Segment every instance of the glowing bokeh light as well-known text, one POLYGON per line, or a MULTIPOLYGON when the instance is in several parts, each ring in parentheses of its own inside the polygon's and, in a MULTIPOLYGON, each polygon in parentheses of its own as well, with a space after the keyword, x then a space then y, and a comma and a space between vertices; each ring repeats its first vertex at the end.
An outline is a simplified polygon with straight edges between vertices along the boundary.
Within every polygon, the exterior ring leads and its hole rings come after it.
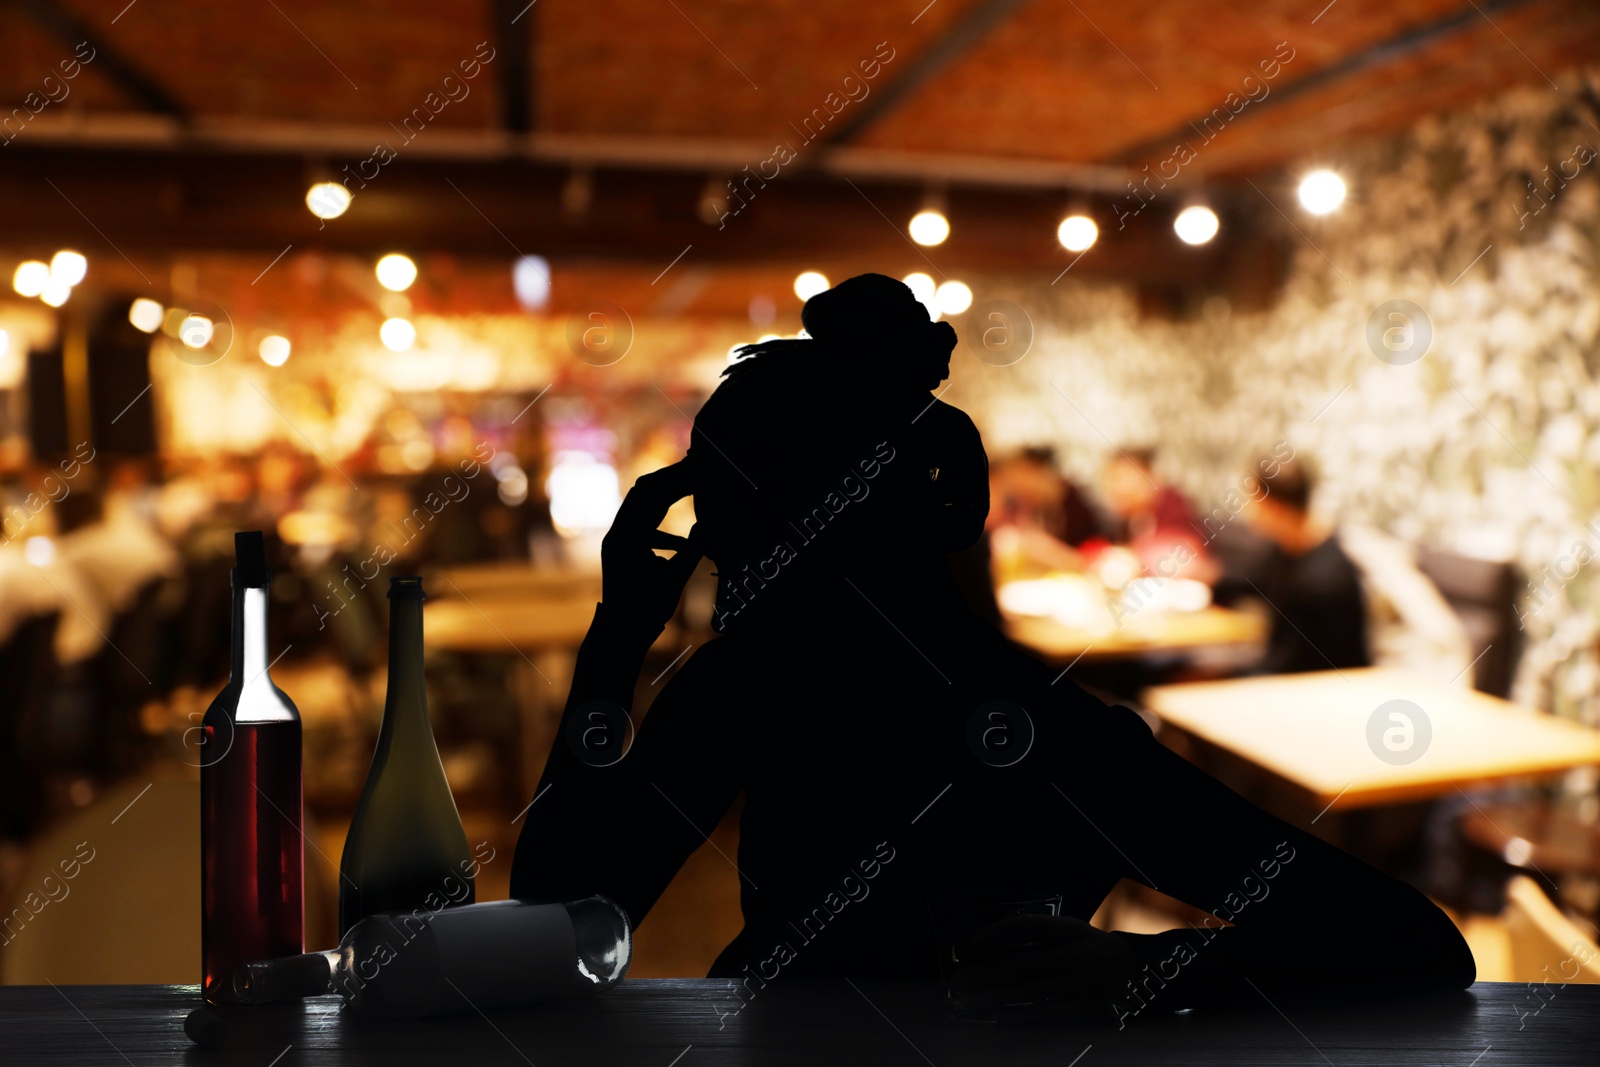
POLYGON ((1196 205, 1185 208, 1174 220, 1174 229, 1181 240, 1190 245, 1199 245, 1208 242, 1217 234, 1220 224, 1217 215, 1208 207, 1196 205))

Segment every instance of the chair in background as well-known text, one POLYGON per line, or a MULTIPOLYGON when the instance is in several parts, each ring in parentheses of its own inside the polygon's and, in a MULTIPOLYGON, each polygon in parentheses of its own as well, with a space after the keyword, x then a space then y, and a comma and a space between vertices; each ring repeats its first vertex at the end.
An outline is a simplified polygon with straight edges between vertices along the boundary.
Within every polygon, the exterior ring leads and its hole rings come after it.
POLYGON ((27 839, 44 811, 44 790, 38 747, 50 690, 57 671, 54 642, 60 615, 53 613, 31 617, 20 624, 0 651, 0 773, 0 839, 27 839))
POLYGON ((1558 986, 1563 983, 1600 983, 1600 948, 1590 936, 1561 912, 1534 880, 1524 875, 1516 875, 1507 887, 1507 905, 1502 917, 1507 927, 1513 982, 1548 983, 1558 986))
POLYGON ((230 659, 232 589, 230 576, 232 559, 218 555, 190 557, 186 552, 182 588, 181 606, 174 615, 168 648, 175 652, 175 658, 166 667, 174 684, 186 684, 203 688, 218 687, 227 677, 230 659))
POLYGON ((1463 881, 1471 881, 1477 890, 1459 902, 1472 910, 1494 911, 1489 893, 1498 891, 1508 877, 1534 875, 1558 886, 1561 906, 1591 922, 1600 920, 1600 827, 1581 798, 1551 798, 1541 794, 1513 791, 1494 798, 1483 796, 1460 809, 1453 829, 1463 881))
POLYGON ((96 704, 94 711, 97 725, 92 758, 93 769, 105 779, 130 771, 148 759, 152 741, 139 725, 139 709, 148 701, 164 696, 170 688, 168 644, 176 581, 160 577, 144 585, 130 606, 111 621, 106 644, 90 662, 90 677, 96 704))
POLYGON ((1418 566, 1433 583, 1455 611, 1467 633, 1473 656, 1481 655, 1474 668, 1474 686, 1478 690, 1502 697, 1509 697, 1523 643, 1516 608, 1519 578, 1514 563, 1478 559, 1424 548, 1418 555, 1418 566))

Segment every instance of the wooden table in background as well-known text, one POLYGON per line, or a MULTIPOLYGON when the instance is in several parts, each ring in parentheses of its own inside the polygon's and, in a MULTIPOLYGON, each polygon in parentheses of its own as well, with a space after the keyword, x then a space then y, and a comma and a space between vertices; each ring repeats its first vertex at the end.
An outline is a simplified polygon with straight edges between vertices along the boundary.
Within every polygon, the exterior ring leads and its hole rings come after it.
MULTIPOLYGON (((510 679, 519 710, 521 743, 518 763, 523 794, 531 797, 556 732, 569 688, 576 652, 588 630, 600 595, 597 578, 592 584, 582 576, 562 573, 546 574, 528 566, 486 565, 442 571, 424 607, 424 648, 461 653, 518 656, 510 679)), ((669 624, 653 648, 674 654, 684 647, 679 626, 669 624)))
POLYGON ((597 598, 591 595, 564 596, 528 595, 491 597, 476 593, 470 597, 430 595, 424 606, 424 646, 458 652, 539 654, 551 649, 575 649, 582 641, 593 618, 597 598))
POLYGON ((1141 1016, 1119 1031, 1116 1023, 1001 1026, 943 1019, 939 986, 862 979, 803 980, 779 977, 756 991, 742 1011, 731 980, 681 979, 629 980, 605 995, 564 1005, 409 1022, 372 1023, 347 1016, 332 997, 256 1009, 239 1032, 240 1048, 198 1050, 183 1035, 183 1019, 199 1002, 195 986, 15 987, 0 989, 0 1063, 45 1067, 124 1067, 128 1064, 327 1065, 452 1065, 687 1067, 866 1064, 954 1067, 1003 1064, 1097 1067, 1132 1064, 1324 1066, 1407 1065, 1495 1067, 1524 1064, 1592 1066, 1600 1040, 1600 985, 1552 985, 1540 999, 1525 984, 1487 983, 1450 995, 1321 1006, 1262 1003, 1236 1010, 1141 1016))
POLYGON ((1600 732, 1462 686, 1443 684, 1400 671, 1370 668, 1171 685, 1148 689, 1141 699, 1165 724, 1236 755, 1299 788, 1319 807, 1338 801, 1341 809, 1424 799, 1499 779, 1560 773, 1579 766, 1600 765, 1600 732), (1413 762, 1398 765, 1380 758, 1369 745, 1369 722, 1381 704, 1404 700, 1423 710, 1432 733, 1426 748, 1413 762))
POLYGON ((1152 612, 1134 615, 1122 627, 1107 632, 1066 625, 1050 618, 1022 617, 1007 619, 1005 630, 1010 638, 1050 662, 1064 665, 1080 658, 1090 660, 1132 657, 1157 652, 1190 650, 1207 647, 1259 644, 1265 637, 1265 623, 1258 617, 1230 609, 1212 607, 1196 612, 1152 612))
POLYGON ((486 597, 544 595, 558 598, 587 596, 591 603, 600 600, 601 573, 598 567, 548 566, 516 561, 495 561, 442 567, 428 575, 430 595, 464 596, 476 599, 486 597))

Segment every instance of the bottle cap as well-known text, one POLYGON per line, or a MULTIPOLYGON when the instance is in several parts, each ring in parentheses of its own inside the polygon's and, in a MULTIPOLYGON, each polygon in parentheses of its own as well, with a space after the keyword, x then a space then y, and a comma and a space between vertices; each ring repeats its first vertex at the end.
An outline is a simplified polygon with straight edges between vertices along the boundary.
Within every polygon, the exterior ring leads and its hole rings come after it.
POLYGON ((270 572, 267 566, 263 533, 259 531, 235 532, 236 565, 231 571, 232 586, 236 587, 265 588, 271 585, 270 572))
POLYGON ((397 599, 405 599, 426 600, 423 588, 423 579, 419 576, 391 576, 387 597, 392 600, 397 599))
POLYGON ((184 1025, 185 1032, 193 1042, 205 1048, 220 1048, 225 1044, 228 1031, 227 1025, 221 1013, 208 1005, 203 1005, 187 1015, 184 1025))

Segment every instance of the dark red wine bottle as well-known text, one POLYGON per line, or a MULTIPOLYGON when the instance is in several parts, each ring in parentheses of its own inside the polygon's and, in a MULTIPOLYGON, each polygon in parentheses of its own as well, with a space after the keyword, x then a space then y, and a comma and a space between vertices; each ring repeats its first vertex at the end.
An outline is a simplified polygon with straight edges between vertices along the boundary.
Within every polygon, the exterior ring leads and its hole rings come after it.
POLYGON ((390 580, 390 626, 388 682, 384 715, 371 767, 343 849, 339 885, 339 929, 341 937, 355 924, 370 915, 474 903, 476 866, 434 740, 429 717, 423 666, 423 591, 421 577, 407 576, 390 580))
POLYGON ((260 531, 236 533, 236 565, 232 572, 233 599, 230 679, 203 716, 200 744, 202 883, 202 970, 204 999, 215 1004, 235 1002, 231 976, 242 962, 271 956, 303 953, 303 866, 301 722, 295 705, 270 679, 266 616, 270 580, 260 531))

